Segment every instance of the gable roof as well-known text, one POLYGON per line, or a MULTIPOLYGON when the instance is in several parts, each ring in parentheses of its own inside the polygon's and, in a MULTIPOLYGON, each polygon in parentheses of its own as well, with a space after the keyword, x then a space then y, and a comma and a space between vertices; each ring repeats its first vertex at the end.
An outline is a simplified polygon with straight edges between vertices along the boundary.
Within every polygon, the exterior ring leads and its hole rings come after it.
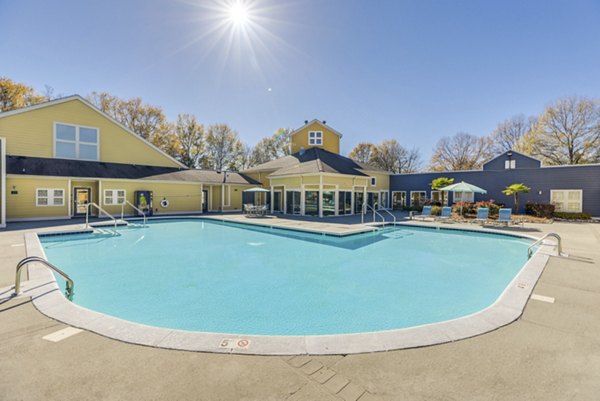
POLYGON ((325 128, 329 131, 335 134, 341 138, 342 134, 336 130, 324 123, 324 122, 317 119, 314 119, 306 123, 301 127, 297 129, 290 133, 290 137, 296 134, 308 126, 309 126, 316 123, 317 124, 325 128))
POLYGON ((254 185, 261 185, 258 181, 238 172, 230 172, 224 173, 211 170, 181 169, 174 167, 166 167, 126 164, 77 160, 16 156, 6 156, 6 174, 40 176, 71 177, 129 179, 182 182, 243 184, 254 185))
POLYGON ((508 152, 513 152, 511 153, 519 155, 521 156, 541 163, 542 162, 538 159, 533 157, 511 149, 511 150, 504 151, 504 152, 488 160, 484 163, 483 163, 482 167, 501 157, 502 157, 506 156, 508 152))
POLYGON ((367 176, 366 172, 377 172, 389 174, 389 172, 376 167, 357 162, 351 159, 329 151, 317 147, 313 147, 275 160, 267 162, 244 171, 245 173, 260 172, 271 172, 270 177, 293 175, 324 173, 329 173, 362 176, 367 176))
POLYGON ((186 166, 151 143, 143 138, 111 116, 101 110, 84 98, 79 95, 71 95, 41 103, 5 112, 0 112, 0 118, 2 118, 31 111, 64 103, 75 100, 80 102, 94 111, 111 121, 122 129, 159 153, 173 161, 183 168, 186 168, 186 166))

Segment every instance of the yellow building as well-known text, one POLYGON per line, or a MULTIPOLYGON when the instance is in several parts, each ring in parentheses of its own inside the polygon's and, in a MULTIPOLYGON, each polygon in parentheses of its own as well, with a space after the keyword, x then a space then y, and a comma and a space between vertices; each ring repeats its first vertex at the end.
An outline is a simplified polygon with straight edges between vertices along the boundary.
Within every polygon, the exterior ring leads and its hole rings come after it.
POLYGON ((131 206, 142 207, 146 213, 161 214, 181 214, 241 210, 243 190, 258 185, 256 181, 240 173, 189 169, 110 117, 79 96, 72 96, 0 114, 0 227, 4 227, 7 221, 71 218, 84 215, 89 206, 91 214, 98 214, 98 207, 113 215, 135 215, 139 213, 131 206))
POLYGON ((281 212, 287 214, 326 216, 360 214, 368 207, 378 209, 389 208, 389 173, 378 168, 354 161, 339 154, 341 134, 330 127, 324 122, 313 120, 291 133, 291 148, 292 154, 254 167, 244 171, 245 174, 258 181, 266 188, 270 189, 270 202, 271 212, 281 212))

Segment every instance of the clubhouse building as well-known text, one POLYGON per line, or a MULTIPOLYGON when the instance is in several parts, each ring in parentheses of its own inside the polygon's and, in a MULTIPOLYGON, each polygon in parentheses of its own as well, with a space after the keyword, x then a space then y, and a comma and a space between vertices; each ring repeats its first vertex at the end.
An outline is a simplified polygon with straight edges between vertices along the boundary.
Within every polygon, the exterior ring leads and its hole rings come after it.
POLYGON ((191 214, 214 212, 241 211, 244 203, 253 203, 254 194, 243 191, 260 185, 269 191, 265 199, 272 213, 324 216, 360 214, 364 207, 398 209, 421 203, 426 199, 439 199, 439 193, 431 190, 430 181, 441 176, 471 183, 486 189, 487 195, 457 194, 446 197, 451 203, 460 200, 476 201, 493 199, 512 207, 512 198, 500 193, 506 186, 521 182, 532 188, 530 193, 521 195, 521 205, 531 202, 554 203, 559 211, 584 212, 600 217, 600 165, 589 165, 545 167, 537 160, 513 151, 504 153, 486 163, 482 170, 407 174, 392 174, 340 155, 341 134, 322 121, 308 121, 291 135, 292 154, 251 168, 242 172, 189 169, 98 109, 82 97, 75 95, 0 114, 0 228, 13 221, 63 219, 84 216, 87 211, 96 216, 101 208, 114 216, 138 214, 137 208, 156 215, 191 214))

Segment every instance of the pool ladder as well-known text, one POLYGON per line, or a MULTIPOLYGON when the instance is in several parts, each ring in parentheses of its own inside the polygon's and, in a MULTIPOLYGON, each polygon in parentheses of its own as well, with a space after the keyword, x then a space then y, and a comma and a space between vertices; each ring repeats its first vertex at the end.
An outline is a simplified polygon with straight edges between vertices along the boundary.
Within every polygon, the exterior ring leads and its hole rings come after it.
POLYGON ((556 233, 548 233, 541 238, 536 241, 528 247, 527 254, 528 252, 528 259, 529 257, 530 259, 533 254, 533 248, 537 245, 542 244, 544 240, 550 237, 554 237, 557 241, 557 245, 558 255, 560 256, 564 256, 562 252, 562 240, 560 236, 556 233))
POLYGON ((60 269, 41 257, 34 256, 30 256, 23 259, 18 263, 16 269, 15 286, 15 290, 13 296, 21 295, 21 273, 23 267, 30 263, 35 262, 43 264, 63 277, 66 281, 66 286, 65 295, 67 299, 72 300, 74 293, 74 281, 65 273, 60 269))

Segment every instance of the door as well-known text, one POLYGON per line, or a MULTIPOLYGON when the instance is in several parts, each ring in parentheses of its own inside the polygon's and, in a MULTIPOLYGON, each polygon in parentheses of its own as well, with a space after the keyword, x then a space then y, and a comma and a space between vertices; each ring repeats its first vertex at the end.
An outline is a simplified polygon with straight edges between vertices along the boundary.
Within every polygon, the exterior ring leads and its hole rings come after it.
POLYGON ((281 212, 281 206, 282 196, 282 192, 280 191, 274 191, 273 194, 273 208, 274 212, 281 212))
POLYGON ((202 212, 204 213, 208 212, 208 190, 202 190, 202 212))
POLYGON ((91 188, 79 188, 75 187, 74 190, 74 216, 86 215, 87 206, 91 201, 91 188))

